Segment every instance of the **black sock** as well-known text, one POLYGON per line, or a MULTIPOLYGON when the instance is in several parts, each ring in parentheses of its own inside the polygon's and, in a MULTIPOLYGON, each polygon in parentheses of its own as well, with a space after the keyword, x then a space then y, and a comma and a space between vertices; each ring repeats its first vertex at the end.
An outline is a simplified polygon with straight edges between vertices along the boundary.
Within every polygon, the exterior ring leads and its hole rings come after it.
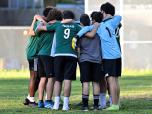
POLYGON ((99 95, 94 95, 94 106, 97 107, 98 107, 99 101, 99 95))
POLYGON ((88 101, 89 95, 84 95, 83 93, 82 97, 83 107, 88 107, 88 101))

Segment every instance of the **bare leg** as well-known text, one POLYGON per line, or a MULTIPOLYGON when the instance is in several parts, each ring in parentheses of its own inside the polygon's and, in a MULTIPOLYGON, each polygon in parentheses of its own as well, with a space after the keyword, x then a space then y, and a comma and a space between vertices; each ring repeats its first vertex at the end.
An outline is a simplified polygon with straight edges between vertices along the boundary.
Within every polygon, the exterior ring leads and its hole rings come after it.
POLYGON ((29 93, 30 97, 34 97, 35 93, 35 84, 36 78, 35 71, 30 71, 30 76, 29 87, 28 91, 29 89, 29 93))
POLYGON ((106 95, 107 87, 107 83, 105 78, 103 78, 100 83, 100 96, 99 100, 100 106, 101 109, 106 108, 106 95))
POLYGON ((54 85, 54 78, 48 78, 47 85, 46 83, 46 88, 47 100, 52 100, 53 93, 54 85))
POLYGON ((83 89, 82 87, 82 94, 85 95, 89 95, 89 82, 83 82, 82 85, 83 89))
POLYGON ((64 80, 64 95, 65 97, 69 97, 71 93, 71 80, 64 80))
POLYGON ((118 94, 119 92, 119 88, 118 85, 119 87, 118 83, 117 85, 118 79, 117 77, 110 76, 108 77, 107 78, 108 84, 111 96, 112 96, 112 104, 117 105, 118 105, 119 99, 118 95, 119 96, 118 94))
POLYGON ((54 88, 54 92, 55 96, 60 96, 62 87, 62 82, 56 81, 55 80, 54 88))
POLYGON ((58 110, 59 108, 60 101, 60 97, 62 86, 62 82, 56 81, 55 82, 54 87, 54 91, 55 97, 53 109, 58 110))
POLYGON ((99 95, 100 91, 100 87, 98 82, 93 82, 93 94, 95 95, 99 95))
POLYGON ((100 93, 106 93, 107 89, 107 85, 106 80, 105 78, 101 80, 100 85, 100 93))
POLYGON ((43 100, 44 91, 46 86, 46 77, 41 77, 38 89, 38 96, 39 100, 43 100))

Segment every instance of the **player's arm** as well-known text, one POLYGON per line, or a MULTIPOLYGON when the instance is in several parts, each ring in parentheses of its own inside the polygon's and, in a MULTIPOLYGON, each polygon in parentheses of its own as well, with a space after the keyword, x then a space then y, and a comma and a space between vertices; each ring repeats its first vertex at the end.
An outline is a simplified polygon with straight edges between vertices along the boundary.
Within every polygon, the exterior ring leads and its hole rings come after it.
POLYGON ((95 24, 94 22, 94 29, 93 27, 92 31, 86 33, 85 36, 87 36, 87 38, 94 38, 94 37, 97 32, 97 30, 100 24, 96 22, 95 24))
POLYGON ((118 27, 122 19, 123 18, 119 15, 117 15, 113 16, 114 17, 110 20, 111 22, 111 26, 115 29, 118 27))
POLYGON ((34 29, 34 25, 36 21, 36 18, 34 18, 28 32, 28 35, 34 36, 35 34, 34 29))
POLYGON ((34 18, 35 19, 44 23, 46 23, 46 22, 43 18, 43 17, 39 15, 35 15, 34 18))
POLYGON ((36 31, 36 32, 45 31, 54 31, 56 28, 58 24, 59 23, 54 22, 56 23, 48 24, 44 25, 44 23, 41 23, 37 26, 36 31))
POLYGON ((77 34, 77 35, 79 38, 83 36, 85 34, 93 29, 93 26, 86 26, 82 28, 77 34))

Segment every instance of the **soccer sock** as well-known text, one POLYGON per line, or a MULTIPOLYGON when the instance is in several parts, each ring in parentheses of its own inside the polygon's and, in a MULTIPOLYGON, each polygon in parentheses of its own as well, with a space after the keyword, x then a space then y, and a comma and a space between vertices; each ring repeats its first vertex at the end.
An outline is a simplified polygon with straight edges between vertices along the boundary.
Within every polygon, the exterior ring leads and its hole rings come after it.
POLYGON ((56 96, 54 102, 53 110, 54 109, 58 109, 59 108, 60 100, 60 96, 56 96))
POLYGON ((94 95, 94 106, 98 107, 99 101, 99 95, 94 95))
POLYGON ((89 95, 86 95, 82 94, 82 99, 83 105, 84 107, 88 107, 88 101, 89 95))
POLYGON ((68 108, 69 106, 69 97, 64 97, 63 102, 63 107, 64 107, 68 108))
POLYGON ((100 106, 102 107, 106 107, 106 93, 100 93, 100 106))
POLYGON ((35 102, 35 101, 34 97, 30 97, 30 95, 28 93, 27 100, 28 98, 30 102, 35 102))
POLYGON ((109 95, 109 99, 110 107, 112 104, 112 97, 113 96, 109 95))

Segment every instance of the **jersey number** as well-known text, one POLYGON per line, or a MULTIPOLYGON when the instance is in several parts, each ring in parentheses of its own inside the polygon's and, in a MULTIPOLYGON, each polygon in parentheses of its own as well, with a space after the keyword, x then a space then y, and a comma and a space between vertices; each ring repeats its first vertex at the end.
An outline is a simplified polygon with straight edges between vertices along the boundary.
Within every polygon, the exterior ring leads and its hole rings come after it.
POLYGON ((64 38, 67 39, 69 38, 70 34, 70 29, 68 28, 64 30, 64 38))

